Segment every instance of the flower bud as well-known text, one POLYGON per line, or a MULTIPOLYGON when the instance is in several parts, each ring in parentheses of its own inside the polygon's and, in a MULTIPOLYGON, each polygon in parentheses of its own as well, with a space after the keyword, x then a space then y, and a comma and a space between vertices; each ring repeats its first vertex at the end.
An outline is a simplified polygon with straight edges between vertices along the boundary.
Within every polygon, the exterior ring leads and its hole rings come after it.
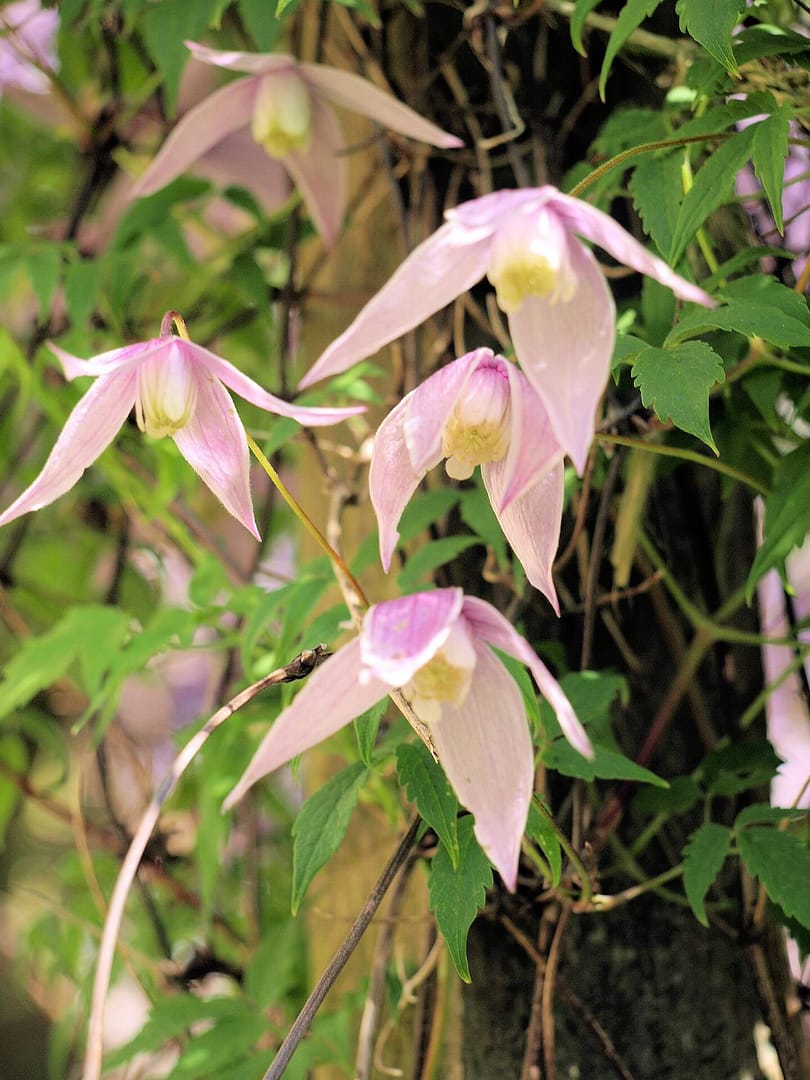
POLYGON ((188 360, 177 347, 162 351, 158 355, 143 362, 138 371, 138 385, 135 405, 137 423, 140 430, 155 438, 174 434, 186 425, 194 413, 197 395, 197 383, 188 360))
POLYGON ((510 394, 507 374, 500 365, 483 363, 474 371, 443 429, 442 448, 448 475, 457 480, 469 478, 476 465, 501 460, 508 450, 510 431, 510 394))

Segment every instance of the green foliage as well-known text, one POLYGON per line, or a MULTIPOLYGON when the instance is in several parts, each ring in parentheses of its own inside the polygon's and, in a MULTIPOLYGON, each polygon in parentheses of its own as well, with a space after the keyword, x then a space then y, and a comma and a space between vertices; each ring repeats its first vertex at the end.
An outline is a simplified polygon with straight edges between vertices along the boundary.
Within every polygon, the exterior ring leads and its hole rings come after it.
POLYGON ((560 883, 562 871, 562 850, 559 839, 554 827, 547 814, 541 812, 533 802, 529 808, 529 812, 526 830, 527 835, 540 847, 549 867, 551 888, 556 888, 560 883))
POLYGON ((732 834, 730 829, 715 823, 705 823, 691 835, 684 850, 684 865, 683 878, 686 895, 695 916, 702 925, 709 927, 705 909, 705 896, 720 870, 730 847, 732 834))
POLYGON ((722 360, 709 345, 703 342, 688 342, 669 349, 646 348, 640 353, 633 364, 632 373, 635 385, 641 390, 642 402, 646 407, 652 407, 663 422, 670 420, 679 428, 699 438, 718 454, 718 450, 709 426, 709 391, 725 377, 722 360))
POLYGON ((758 878, 771 899, 780 906, 787 916, 794 918, 806 928, 810 928, 810 890, 806 887, 810 876, 810 848, 806 835, 801 837, 773 828, 751 826, 737 830, 737 842, 740 856, 750 873, 758 878))
POLYGON ((731 75, 738 76, 738 70, 732 47, 732 33, 745 6, 745 0, 716 0, 709 5, 697 0, 678 0, 676 10, 680 18, 681 30, 687 32, 707 50, 731 75))
POLYGON ((640 25, 644 19, 651 15, 659 6, 662 0, 627 0, 620 12, 609 38, 599 78, 599 90, 600 96, 604 101, 607 81, 614 60, 629 37, 640 25))
POLYGON ((757 583, 766 572, 773 568, 783 569, 785 559, 794 548, 802 543, 810 527, 810 443, 805 441, 780 460, 775 470, 773 488, 766 500, 763 530, 764 538, 751 567, 747 583, 748 595, 752 594, 757 583))
POLYGON ((457 819, 459 808, 458 802, 440 765, 435 762, 423 743, 413 744, 401 744, 397 749, 397 770, 399 782, 425 822, 435 831, 448 855, 453 870, 459 869, 460 851, 457 819))
POLYGON ((432 860, 429 884, 430 904, 458 975, 465 982, 471 981, 466 952, 467 934, 477 913, 484 904, 486 890, 492 886, 492 873, 489 862, 475 839, 472 818, 467 815, 458 822, 459 855, 458 866, 454 868, 446 847, 441 846, 432 860))

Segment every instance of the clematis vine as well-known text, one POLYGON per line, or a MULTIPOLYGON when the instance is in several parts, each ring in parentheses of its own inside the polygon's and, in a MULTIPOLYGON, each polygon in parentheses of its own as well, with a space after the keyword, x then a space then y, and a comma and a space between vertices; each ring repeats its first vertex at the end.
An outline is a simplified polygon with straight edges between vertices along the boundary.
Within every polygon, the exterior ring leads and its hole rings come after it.
POLYGON ((287 186, 278 179, 288 174, 300 191, 317 229, 329 245, 336 242, 346 204, 346 163, 344 142, 331 104, 364 114, 385 127, 441 148, 455 148, 464 144, 358 75, 324 65, 299 62, 287 54, 261 54, 214 50, 187 40, 195 60, 248 74, 230 83, 189 111, 179 122, 135 188, 135 196, 150 195, 209 155, 226 164, 232 182, 250 187, 270 212, 279 208, 278 192, 287 186))
POLYGON ((59 15, 56 9, 43 8, 37 0, 17 0, 3 5, 0 11, 0 94, 6 86, 16 87, 30 93, 43 94, 50 90, 51 84, 45 72, 58 70, 58 62, 55 47, 55 40, 59 25, 59 15))
POLYGON ((445 457, 447 473, 456 480, 467 479, 480 464, 485 487, 502 529, 531 582, 560 613, 550 569, 559 539, 563 503, 563 452, 551 428, 544 404, 523 374, 507 360, 482 347, 446 365, 403 398, 381 424, 375 436, 369 479, 371 499, 378 519, 381 561, 387 573, 398 538, 397 524, 406 505, 425 474, 445 457))
POLYGON ((446 213, 446 223, 415 249, 345 331, 327 349, 301 381, 302 387, 343 371, 411 329, 459 296, 486 275, 495 288, 499 305, 507 314, 517 357, 525 374, 542 400, 559 443, 581 474, 593 435, 597 409, 607 380, 615 335, 615 305, 607 283, 592 253, 577 238, 581 235, 606 250, 619 261, 663 283, 683 299, 713 307, 714 301, 701 289, 685 280, 648 251, 605 213, 548 185, 539 188, 501 191, 464 203, 446 213))
POLYGON ((373 605, 365 615, 361 633, 315 670, 290 706, 281 713, 224 805, 230 809, 256 781, 321 741, 379 701, 393 688, 401 688, 421 720, 428 725, 439 759, 460 802, 474 814, 476 838, 510 889, 515 889, 520 848, 534 782, 533 749, 522 698, 517 685, 492 650, 492 646, 524 662, 556 714, 564 735, 581 754, 593 756, 591 744, 562 689, 523 637, 489 603, 467 596, 457 587, 407 596, 373 605))
POLYGON ((39 475, 0 516, 0 527, 25 513, 43 508, 69 490, 114 438, 134 406, 138 428, 155 439, 169 435, 183 455, 227 510, 259 540, 249 490, 249 456, 246 434, 227 389, 261 409, 311 426, 332 424, 365 410, 362 406, 339 408, 314 408, 291 405, 269 393, 221 357, 181 336, 172 335, 173 323, 185 335, 185 325, 178 313, 170 312, 164 317, 159 337, 103 353, 85 361, 49 343, 68 380, 89 375, 97 379, 72 411, 39 475))

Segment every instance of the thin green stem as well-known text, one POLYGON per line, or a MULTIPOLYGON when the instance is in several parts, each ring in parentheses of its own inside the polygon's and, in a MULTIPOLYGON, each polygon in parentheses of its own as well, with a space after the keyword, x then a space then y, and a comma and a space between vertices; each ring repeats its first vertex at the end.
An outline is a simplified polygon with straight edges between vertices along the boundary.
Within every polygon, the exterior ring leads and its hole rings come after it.
POLYGON ((594 897, 590 910, 596 912, 602 912, 610 910, 629 902, 650 891, 658 891, 662 885, 678 877, 682 876, 684 867, 682 863, 660 874, 626 890, 618 894, 610 895, 598 895, 594 897))
POLYGON ((590 904, 593 894, 590 876, 580 857, 576 852, 563 831, 558 826, 550 812, 540 799, 534 796, 534 804, 551 826, 564 852, 577 871, 581 882, 581 903, 590 904))
POLYGON ((599 441, 615 445, 627 446, 663 456, 672 457, 698 464, 727 476, 745 485, 760 494, 768 494, 767 488, 757 480, 734 467, 708 457, 698 452, 607 433, 597 433, 595 438, 599 441))
POLYGON ((739 725, 742 730, 747 729, 763 708, 768 697, 804 664, 809 654, 810 650, 803 650, 786 666, 777 679, 764 687, 739 718, 739 725))

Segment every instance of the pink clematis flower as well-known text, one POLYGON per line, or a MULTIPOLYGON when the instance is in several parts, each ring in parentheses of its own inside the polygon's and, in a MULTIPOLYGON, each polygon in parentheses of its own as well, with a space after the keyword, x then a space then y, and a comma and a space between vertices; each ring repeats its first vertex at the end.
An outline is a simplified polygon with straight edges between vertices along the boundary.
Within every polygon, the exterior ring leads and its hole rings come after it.
POLYGON ((60 362, 67 380, 90 374, 97 380, 72 411, 38 477, 0 516, 1 527, 24 513, 45 507, 70 489, 113 439, 134 406, 138 427, 152 437, 171 436, 182 454, 231 514, 259 539, 250 497, 248 448, 245 432, 226 387, 259 408, 312 426, 331 424, 363 411, 363 407, 311 408, 292 405, 272 395, 224 359, 182 337, 172 335, 170 326, 180 318, 170 311, 164 318, 160 337, 100 354, 89 360, 78 359, 52 343, 48 346, 60 362))
POLYGON ((381 424, 375 436, 369 481, 371 498, 379 525, 381 561, 387 573, 398 538, 397 524, 406 505, 426 473, 446 457, 446 472, 455 480, 467 479, 479 464, 489 498, 506 537, 525 570, 529 581, 547 597, 559 615, 559 608, 550 568, 558 544, 563 504, 563 452, 551 428, 543 402, 522 373, 511 362, 483 347, 447 364, 404 398, 381 424))
POLYGON ((434 235, 417 247, 341 336, 333 342, 301 381, 302 387, 341 372, 409 330, 446 305, 486 275, 495 287, 498 303, 507 314, 517 357, 526 375, 544 403, 555 434, 581 474, 595 427, 596 411, 607 380, 615 335, 615 308, 611 292, 592 254, 577 238, 578 233, 611 253, 617 260, 668 285, 680 298, 710 306, 714 303, 704 291, 682 278, 649 252, 605 213, 548 185, 541 188, 499 191, 465 203, 446 213, 447 221, 434 235))
POLYGON ((525 826, 534 780, 533 750, 520 690, 490 646, 516 657, 528 666, 540 689, 554 709, 565 737, 585 756, 593 756, 591 744, 562 689, 522 636, 488 602, 465 596, 460 588, 447 588, 378 603, 367 611, 361 633, 313 672, 291 706, 284 710, 264 739, 245 772, 225 802, 226 809, 234 805, 256 781, 330 735, 377 702, 393 688, 401 688, 421 720, 428 724, 439 759, 460 801, 474 814, 476 838, 510 889, 515 888, 521 839, 525 826))
POLYGON ((37 0, 16 0, 0 8, 0 92, 7 86, 16 87, 30 93, 43 94, 49 91, 50 83, 45 71, 58 69, 58 61, 55 49, 55 38, 59 25, 59 16, 57 10, 43 8, 37 0))
POLYGON ((317 228, 328 244, 336 242, 346 202, 346 164, 343 140, 331 103, 364 114, 389 129, 442 148, 455 148, 464 144, 358 75, 324 65, 299 62, 289 55, 217 51, 187 40, 194 58, 204 63, 247 73, 248 77, 231 82, 191 110, 181 119, 133 192, 140 197, 155 192, 209 154, 220 164, 226 162, 231 181, 250 187, 270 212, 279 208, 279 176, 286 188, 286 173, 299 188, 317 228))

